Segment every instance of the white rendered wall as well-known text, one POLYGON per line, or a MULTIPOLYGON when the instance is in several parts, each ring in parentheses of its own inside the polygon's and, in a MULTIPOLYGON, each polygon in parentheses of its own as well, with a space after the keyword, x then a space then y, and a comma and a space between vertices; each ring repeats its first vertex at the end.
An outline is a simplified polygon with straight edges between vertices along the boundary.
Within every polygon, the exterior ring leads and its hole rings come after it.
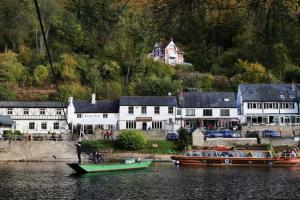
MULTIPOLYGON (((119 120, 119 128, 122 129, 126 129, 126 121, 135 121, 137 117, 144 118, 142 117, 152 118, 152 121, 165 121, 165 123, 168 123, 170 118, 174 123, 175 121, 176 106, 172 106, 173 108, 173 114, 169 114, 168 111, 168 106, 159 106, 160 108, 160 113, 155 115, 154 110, 155 106, 146 106, 147 111, 146 115, 141 112, 142 106, 133 106, 134 112, 133 114, 129 114, 128 111, 128 107, 131 107, 129 106, 120 106, 120 108, 119 113, 120 111, 119 120)), ((142 129, 142 122, 137 122, 136 125, 136 129, 142 129)), ((148 121, 146 126, 152 128, 152 122, 148 121)))

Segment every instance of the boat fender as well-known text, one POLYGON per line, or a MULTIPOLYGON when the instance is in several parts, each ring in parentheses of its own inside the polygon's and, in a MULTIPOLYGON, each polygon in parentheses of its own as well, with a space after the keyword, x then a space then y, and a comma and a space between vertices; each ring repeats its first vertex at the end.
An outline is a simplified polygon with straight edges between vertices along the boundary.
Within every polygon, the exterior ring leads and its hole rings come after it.
POLYGON ((180 165, 178 164, 180 163, 178 159, 176 162, 175 160, 175 164, 180 165))
POLYGON ((227 164, 229 164, 229 159, 225 159, 224 162, 227 164))

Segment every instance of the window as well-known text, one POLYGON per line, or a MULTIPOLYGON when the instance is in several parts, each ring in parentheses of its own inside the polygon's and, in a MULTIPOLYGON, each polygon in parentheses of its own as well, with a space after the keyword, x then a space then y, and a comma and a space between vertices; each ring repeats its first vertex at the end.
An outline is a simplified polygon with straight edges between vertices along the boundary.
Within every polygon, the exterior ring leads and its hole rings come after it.
POLYGON ((230 116, 230 112, 229 109, 221 109, 220 112, 220 116, 230 116))
POLYGON ((82 114, 77 114, 77 118, 82 118, 82 114))
POLYGON ((46 130, 47 128, 47 123, 46 122, 42 122, 41 124, 41 128, 42 130, 46 130))
POLYGON ((103 116, 103 118, 108 118, 108 114, 106 113, 104 113, 103 116))
POLYGON ((168 107, 168 114, 173 114, 173 107, 168 107))
POLYGON ((177 115, 181 115, 182 111, 181 109, 177 109, 177 115))
POLYGON ((136 122, 134 121, 126 121, 126 129, 136 129, 136 122))
POLYGON ((160 107, 157 106, 154 108, 154 112, 155 114, 159 114, 160 112, 160 107))
POLYGON ((108 129, 111 130, 113 130, 113 125, 108 125, 108 129))
POLYGON ((146 114, 147 112, 147 107, 146 106, 142 106, 141 108, 141 112, 142 114, 146 114))
POLYGON ((57 116, 58 115, 62 115, 62 109, 58 108, 56 111, 57 116))
POLYGON ((58 128, 59 130, 59 123, 58 122, 54 122, 53 125, 53 129, 57 130, 58 128))
POLYGON ((23 111, 24 116, 25 115, 28 115, 29 113, 28 107, 27 109, 26 107, 23 111))
POLYGON ((250 109, 252 108, 252 103, 248 103, 247 106, 248 104, 247 108, 250 109))
POLYGON ((29 129, 31 130, 35 129, 35 123, 34 122, 30 122, 29 125, 29 129))
POLYGON ((186 109, 186 116, 195 116, 195 109, 186 109))
POLYGON ((128 113, 130 114, 134 114, 134 109, 131 105, 129 108, 128 106, 128 113))
POLYGON ((203 112, 203 116, 212 116, 212 110, 210 109, 204 109, 203 112))
POLYGON ((162 121, 153 121, 152 124, 152 129, 162 129, 162 121))
POLYGON ((45 115, 45 109, 43 108, 44 109, 40 109, 40 115, 45 115))
POLYGON ((7 115, 12 115, 13 113, 13 109, 12 108, 8 108, 7 111, 7 115))

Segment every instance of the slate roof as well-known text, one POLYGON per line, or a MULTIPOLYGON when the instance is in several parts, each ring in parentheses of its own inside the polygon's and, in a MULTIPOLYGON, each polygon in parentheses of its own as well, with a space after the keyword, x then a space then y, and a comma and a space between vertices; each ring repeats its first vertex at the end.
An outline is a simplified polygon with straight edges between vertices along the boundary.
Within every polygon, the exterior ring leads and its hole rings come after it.
POLYGON ((255 102, 262 102, 260 101, 267 102, 293 102, 297 101, 297 93, 299 93, 300 89, 299 85, 295 85, 295 89, 293 91, 293 87, 292 84, 241 84, 240 86, 239 84, 239 89, 242 96, 242 100, 248 102, 248 101, 255 102))
POLYGON ((231 92, 184 92, 183 95, 183 101, 181 106, 180 104, 180 107, 187 108, 236 108, 237 104, 236 103, 236 98, 235 93, 231 92))
POLYGON ((121 97, 120 98, 120 106, 176 106, 177 104, 177 100, 175 96, 123 96, 121 97))
MULTIPOLYGON (((45 102, 37 101, 0 101, 0 108, 61 108, 61 102, 55 101, 49 101, 45 102)), ((66 109, 67 106, 67 103, 63 103, 63 105, 66 109)))
MULTIPOLYGON (((171 41, 160 41, 156 43, 159 47, 160 49, 165 50, 168 45, 169 45, 171 41)), ((179 53, 185 53, 181 50, 183 49, 181 49, 175 44, 179 53)))
POLYGON ((74 101, 73 104, 75 108, 75 113, 118 113, 119 111, 119 101, 117 100, 97 100, 95 104, 93 104, 89 101, 74 101))
POLYGON ((10 116, 4 115, 0 115, 0 124, 9 124, 7 125, 13 124, 13 122, 10 116))

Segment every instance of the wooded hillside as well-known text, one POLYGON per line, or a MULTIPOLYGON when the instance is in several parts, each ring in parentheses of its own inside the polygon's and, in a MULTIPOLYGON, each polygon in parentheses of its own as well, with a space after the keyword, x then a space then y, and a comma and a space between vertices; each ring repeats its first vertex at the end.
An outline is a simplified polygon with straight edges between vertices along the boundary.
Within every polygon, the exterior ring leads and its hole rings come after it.
MULTIPOLYGON (((59 83, 64 99, 70 95, 80 99, 87 99, 93 91, 97 93, 97 98, 110 99, 117 98, 121 95, 167 95, 169 91, 176 96, 181 83, 185 90, 226 91, 236 91, 237 84, 246 83, 300 82, 300 1, 294 0, 155 0, 39 0, 42 18, 54 62, 55 76, 59 83), (148 59, 147 54, 151 51, 156 41, 163 40, 168 40, 172 37, 174 41, 185 53, 185 61, 193 64, 193 66, 178 66, 174 67, 148 59)), ((0 0, 0 100, 23 99, 51 100, 57 98, 53 84, 54 78, 49 67, 33 0, 0 0)))

